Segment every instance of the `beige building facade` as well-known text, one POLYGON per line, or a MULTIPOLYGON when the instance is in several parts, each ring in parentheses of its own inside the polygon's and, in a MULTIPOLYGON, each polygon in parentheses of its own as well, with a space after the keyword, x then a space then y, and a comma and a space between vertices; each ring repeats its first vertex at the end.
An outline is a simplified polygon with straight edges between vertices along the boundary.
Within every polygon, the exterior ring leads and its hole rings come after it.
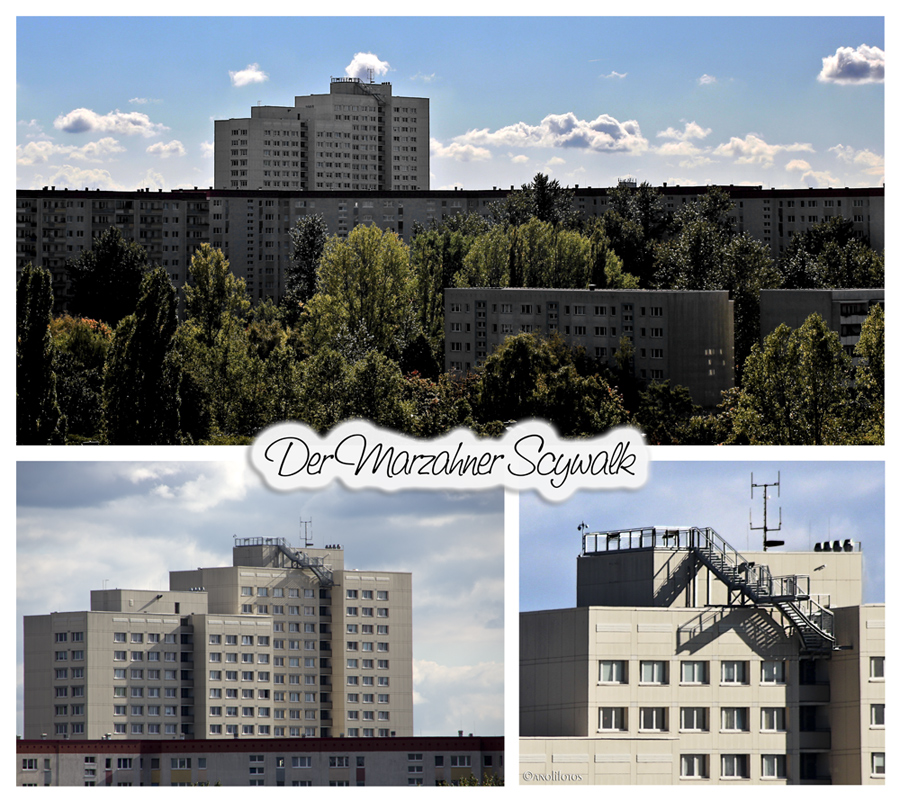
POLYGON ((391 83, 368 83, 355 78, 331 78, 329 94, 296 96, 292 107, 253 106, 250 117, 215 121, 215 187, 220 189, 253 190, 320 190, 342 192, 400 190, 428 190, 430 180, 429 98, 393 97, 391 83))
POLYGON ((806 553, 761 552, 738 554, 710 529, 648 529, 587 535, 578 565, 578 607, 520 614, 520 780, 524 783, 589 784, 883 784, 885 772, 884 701, 884 605, 861 605, 862 555, 857 546, 806 553))
POLYGON ((279 538, 236 539, 232 566, 170 572, 170 591, 106 590, 91 592, 91 610, 24 618, 25 739, 242 739, 318 737, 393 737, 413 734, 411 574, 405 573, 345 570, 341 546, 295 549, 279 538))

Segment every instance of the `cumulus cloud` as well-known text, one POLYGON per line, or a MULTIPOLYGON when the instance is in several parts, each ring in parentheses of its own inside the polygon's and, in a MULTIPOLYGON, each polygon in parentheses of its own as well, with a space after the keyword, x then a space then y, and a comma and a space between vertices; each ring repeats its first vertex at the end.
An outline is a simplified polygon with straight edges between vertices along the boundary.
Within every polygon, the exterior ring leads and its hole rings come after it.
POLYGON ((530 161, 529 157, 523 154, 514 154, 511 152, 507 154, 512 162, 512 163, 517 164, 524 164, 530 161))
POLYGON ((350 64, 345 67, 345 72, 348 77, 368 80, 370 71, 373 77, 383 75, 389 71, 390 67, 388 62, 380 60, 374 53, 366 52, 358 52, 354 56, 350 64))
POLYGON ((718 146, 712 153, 716 155, 734 158, 736 164, 758 164, 764 166, 772 166, 775 156, 787 152, 815 152, 811 144, 805 143, 795 143, 787 145, 775 144, 768 144, 760 137, 751 133, 744 138, 732 137, 729 142, 718 146))
POLYGON ((503 665, 498 662, 486 662, 473 665, 450 666, 425 660, 414 660, 413 669, 414 702, 418 728, 435 731, 454 732, 460 729, 476 734, 492 735, 503 731, 503 708, 498 699, 503 699, 504 677, 503 665))
POLYGON ((28 138, 39 138, 45 136, 43 129, 39 122, 35 119, 25 121, 27 120, 22 120, 18 121, 17 125, 25 129, 25 136, 28 138))
POLYGON ((202 158, 212 158, 214 155, 214 142, 205 141, 200 143, 201 154, 202 158))
POLYGON ((234 71, 229 71, 230 80, 233 86, 237 87, 266 82, 269 78, 268 74, 261 70, 258 63, 252 63, 242 70, 234 71))
POLYGON ((697 81, 699 85, 709 85, 717 83, 717 77, 706 74, 703 74, 697 81))
POLYGON ((105 137, 97 141, 88 143, 80 147, 76 146, 56 144, 49 140, 42 140, 29 142, 16 148, 16 163, 24 166, 40 163, 47 163, 50 159, 59 157, 92 162, 101 162, 108 159, 112 154, 124 152, 125 148, 119 145, 118 141, 110 137, 105 137))
POLYGON ((694 121, 689 122, 685 122, 684 129, 680 131, 671 126, 665 130, 657 133, 657 138, 668 138, 683 141, 693 139, 703 139, 711 133, 712 129, 708 128, 704 128, 694 121))
POLYGON ((109 172, 104 169, 85 169, 65 163, 49 175, 34 175, 32 179, 32 187, 37 188, 44 186, 55 186, 59 188, 69 188, 74 189, 87 187, 110 190, 125 190, 131 188, 125 186, 114 180, 109 172))
POLYGON ((806 161, 802 159, 793 159, 784 167, 788 171, 800 171, 802 172, 811 170, 811 165, 806 161))
POLYGON ((805 186, 811 188, 817 188, 831 186, 839 186, 842 182, 830 174, 829 172, 808 170, 801 175, 800 182, 805 186))
POLYGON ((822 62, 822 69, 817 77, 818 81, 827 83, 848 84, 883 83, 884 79, 885 55, 884 51, 877 47, 872 47, 862 44, 859 48, 839 47, 834 55, 823 57, 822 62))
POLYGON ((146 151, 148 154, 158 156, 165 159, 174 156, 182 156, 186 155, 186 151, 182 143, 178 140, 172 140, 167 143, 157 142, 147 148, 146 151))
POLYGON ((152 123, 146 114, 139 112, 122 112, 118 110, 102 115, 86 108, 78 108, 64 115, 60 115, 54 122, 54 127, 67 133, 104 132, 113 133, 121 135, 141 135, 147 137, 155 136, 169 130, 167 126, 157 123, 152 123))
POLYGON ((484 146, 576 148, 599 152, 631 153, 636 154, 644 152, 648 146, 647 140, 641 135, 638 123, 633 120, 620 122, 611 116, 604 114, 591 121, 581 120, 572 112, 547 115, 538 126, 521 122, 498 129, 492 132, 487 129, 476 129, 454 138, 458 142, 484 146))
POLYGON ((867 149, 857 150, 849 146, 837 145, 829 149, 829 152, 833 152, 839 159, 855 167, 864 173, 879 178, 883 178, 885 169, 884 157, 867 149))
POLYGON ((430 144, 430 148, 431 156, 435 158, 448 158, 463 162, 479 161, 488 160, 492 158, 491 152, 485 148, 472 145, 455 142, 445 146, 436 139, 432 138, 430 144))

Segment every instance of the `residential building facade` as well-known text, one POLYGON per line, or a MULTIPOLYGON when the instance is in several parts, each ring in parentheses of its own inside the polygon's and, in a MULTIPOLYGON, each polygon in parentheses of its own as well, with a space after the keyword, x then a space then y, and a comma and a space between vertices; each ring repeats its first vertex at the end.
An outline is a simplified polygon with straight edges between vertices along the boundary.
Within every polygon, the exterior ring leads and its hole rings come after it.
POLYGON ((341 546, 292 548, 281 538, 236 539, 232 566, 170 572, 170 591, 113 589, 91 592, 91 611, 63 612, 24 618, 24 734, 26 739, 82 740, 183 739, 217 740, 316 737, 402 738, 413 734, 411 574, 345 569, 341 546))
MULTIPOLYGON (((150 261, 166 269, 176 287, 184 285, 193 251, 205 241, 223 250, 236 277, 245 279, 251 299, 281 298, 291 252, 289 229, 304 215, 322 214, 329 233, 345 237, 356 225, 375 225, 409 241, 416 225, 430 226, 462 212, 488 215, 491 204, 505 199, 515 189, 443 190, 412 189, 411 182, 398 181, 368 189, 343 188, 309 187, 232 187, 230 176, 224 188, 216 177, 215 188, 156 191, 59 190, 54 187, 16 191, 16 265, 19 272, 28 262, 50 270, 58 303, 64 307, 68 294, 65 263, 91 247, 93 238, 114 225, 125 238, 146 247, 150 261)), ((735 202, 734 227, 765 243, 776 257, 796 234, 835 215, 853 219, 854 229, 879 251, 884 249, 884 188, 779 190, 756 187, 723 187, 735 202), (811 202, 823 213, 786 214, 789 209, 808 209, 811 202)), ((609 188, 577 187, 572 190, 577 211, 586 219, 603 215, 609 207, 609 188)), ((670 213, 703 196, 708 187, 668 187, 659 187, 670 213)), ((216 159, 220 159, 219 124, 231 126, 232 120, 217 123, 216 159)), ((267 127, 261 127, 263 162, 265 158, 267 127)), ((339 92, 326 96, 332 104, 342 97, 339 92)), ((260 117, 260 125, 272 124, 260 117)))
POLYGON ((721 399, 721 392, 734 386, 734 310, 727 291, 701 291, 598 289, 447 288, 444 296, 445 370, 459 374, 476 369, 506 337, 523 332, 560 336, 569 346, 584 347, 587 354, 604 366, 614 367, 623 338, 628 338, 633 348, 633 375, 648 381, 668 381, 688 387, 696 404, 714 407, 721 399))
POLYGON ((248 742, 241 740, 206 741, 112 740, 63 741, 53 740, 17 740, 16 786, 180 786, 189 785, 326 787, 331 786, 411 786, 461 783, 467 780, 504 779, 504 737, 468 737, 397 737, 385 740, 361 738, 273 739, 248 742))
POLYGON ((250 117, 215 121, 215 151, 214 186, 219 189, 262 190, 322 190, 348 193, 371 190, 428 190, 430 178, 429 98, 393 97, 391 83, 367 83, 355 78, 331 78, 329 94, 297 96, 291 107, 253 106, 250 117))
POLYGON ((531 782, 577 784, 883 784, 885 775, 884 688, 884 604, 862 605, 862 554, 857 544, 847 541, 806 553, 737 552, 711 529, 650 528, 585 534, 578 563, 577 607, 520 614, 520 778, 531 782))

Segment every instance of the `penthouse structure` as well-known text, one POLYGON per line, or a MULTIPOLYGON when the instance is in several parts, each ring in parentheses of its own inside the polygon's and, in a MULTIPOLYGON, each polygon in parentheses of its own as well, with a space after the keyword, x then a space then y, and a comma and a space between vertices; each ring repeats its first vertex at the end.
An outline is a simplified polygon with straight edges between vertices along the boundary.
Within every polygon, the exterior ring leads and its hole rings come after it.
POLYGON ((429 98, 393 97, 391 83, 367 83, 355 78, 331 78, 329 94, 296 96, 293 106, 252 106, 250 117, 215 121, 215 187, 219 189, 258 190, 326 190, 346 193, 371 190, 427 190, 429 186, 429 98))
POLYGON ((571 346, 581 346, 602 365, 616 366, 616 354, 626 337, 633 347, 632 368, 635 376, 651 381, 669 381, 688 387, 696 404, 713 407, 721 400, 721 392, 734 386, 734 311, 727 291, 626 290, 488 288, 460 289, 445 289, 445 370, 461 374, 474 369, 507 337, 521 332, 560 336, 571 346))
POLYGON ((884 784, 885 773, 885 637, 883 604, 862 604, 862 552, 853 541, 819 543, 812 552, 738 552, 710 528, 649 527, 640 529, 584 533, 577 564, 577 607, 520 614, 520 774, 525 780, 572 784, 884 784))
MULTIPOLYGON (((283 297, 291 250, 289 230, 303 216, 318 214, 323 216, 329 233, 345 237, 356 225, 375 225, 409 241, 416 225, 439 224, 455 214, 473 213, 488 215, 491 204, 503 200, 516 189, 456 190, 427 190, 427 184, 399 181, 363 189, 339 187, 283 186, 251 186, 221 185, 217 166, 216 188, 165 191, 119 191, 47 188, 16 191, 16 270, 30 263, 50 270, 59 307, 64 307, 69 293, 65 263, 92 246, 93 239, 111 226, 119 229, 124 237, 145 247, 151 262, 165 268, 176 288, 184 285, 193 251, 206 241, 224 252, 236 277, 244 278, 253 301, 283 297)), ((735 205, 732 222, 737 231, 748 233, 767 245, 777 257, 793 236, 837 215, 852 221, 854 230, 878 250, 884 249, 884 188, 783 190, 724 186, 735 205)), ((585 220, 603 215, 609 207, 609 188, 576 187, 572 190, 575 208, 585 220)), ((708 187, 670 187, 659 187, 670 213, 704 195, 708 187)), ((239 162, 241 150, 250 150, 250 128, 233 127, 246 121, 217 121, 216 164, 221 162, 220 126, 226 125, 230 142, 231 130, 246 130, 247 147, 237 146, 239 162)), ((334 105, 353 105, 335 90, 325 98, 334 105)), ((266 132, 282 129, 260 127, 262 161, 266 161, 266 132)), ((331 86, 358 88, 367 84, 339 83, 331 86)), ((396 146, 420 148, 420 144, 401 143, 396 146)), ((273 124, 260 117, 260 126, 273 124)), ((397 136, 413 136, 401 130, 397 136)))
POLYGON ((61 612, 24 618, 24 737, 30 740, 264 740, 270 738, 350 737, 373 738, 407 737, 413 734, 411 574, 345 569, 341 546, 293 548, 280 538, 244 538, 235 541, 232 566, 170 572, 169 591, 113 589, 92 591, 90 611, 61 612))

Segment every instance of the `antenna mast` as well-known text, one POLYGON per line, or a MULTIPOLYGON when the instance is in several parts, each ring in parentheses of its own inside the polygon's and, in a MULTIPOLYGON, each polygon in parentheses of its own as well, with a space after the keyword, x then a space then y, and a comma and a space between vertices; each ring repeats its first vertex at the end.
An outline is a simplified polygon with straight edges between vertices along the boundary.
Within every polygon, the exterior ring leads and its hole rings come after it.
POLYGON ((753 482, 753 475, 751 472, 751 501, 753 498, 753 492, 754 488, 763 488, 763 513, 764 521, 762 526, 754 527, 752 524, 752 508, 750 511, 750 530, 762 530, 764 551, 768 551, 768 547, 775 547, 784 545, 784 540, 772 540, 768 539, 768 532, 781 531, 781 509, 779 506, 779 523, 777 528, 768 526, 767 507, 768 493, 767 491, 769 487, 778 487, 778 496, 780 499, 780 470, 777 481, 773 483, 763 483, 757 484, 753 482))
POLYGON ((312 520, 304 521, 301 518, 300 523, 300 536, 302 543, 302 547, 311 547, 313 543, 312 528, 312 520))

